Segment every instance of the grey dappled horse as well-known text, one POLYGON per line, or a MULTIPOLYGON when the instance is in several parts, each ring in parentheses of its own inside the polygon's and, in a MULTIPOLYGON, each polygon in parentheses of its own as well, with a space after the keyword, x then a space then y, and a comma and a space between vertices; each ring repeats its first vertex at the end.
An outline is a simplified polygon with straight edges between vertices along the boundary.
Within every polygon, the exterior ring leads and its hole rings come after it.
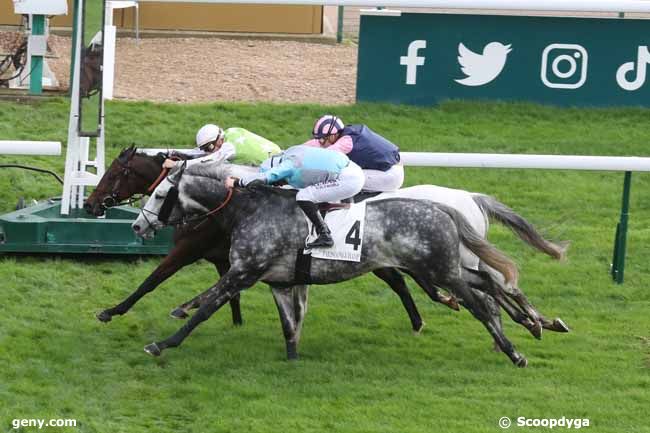
MULTIPOLYGON (((261 280, 276 286, 290 286, 296 283, 296 258, 304 243, 308 228, 304 216, 295 203, 295 193, 288 191, 262 191, 226 190, 223 181, 231 172, 231 165, 224 164, 218 167, 196 165, 178 168, 158 187, 132 226, 139 235, 145 236, 164 225, 162 221, 177 218, 178 208, 186 215, 211 216, 231 238, 230 269, 203 297, 199 309, 179 331, 168 339, 148 345, 144 350, 153 355, 160 355, 165 348, 179 346, 193 329, 221 307, 234 295, 261 280)), ((461 243, 488 265, 503 275, 507 286, 516 287, 518 273, 514 263, 478 235, 459 212, 449 207, 421 200, 394 198, 367 203, 366 224, 361 262, 352 262, 312 259, 311 283, 326 284, 344 281, 380 268, 398 268, 412 275, 426 292, 435 287, 445 288, 458 297, 474 316, 482 322, 503 351, 517 366, 525 366, 527 361, 505 337, 498 321, 472 291, 472 286, 496 295, 499 291, 486 273, 472 272, 462 268, 459 249, 461 243)))
MULTIPOLYGON (((127 298, 115 306, 104 310, 97 315, 98 319, 104 322, 110 321, 114 315, 125 314, 141 297, 150 292, 160 283, 183 267, 202 257, 215 264, 220 275, 227 271, 230 242, 211 221, 203 224, 198 221, 193 224, 178 224, 174 236, 175 246, 151 275, 127 298)), ((460 190, 431 185, 419 185, 380 195, 370 200, 394 196, 423 199, 440 202, 451 206, 463 214, 478 233, 485 236, 488 224, 488 219, 498 221, 510 228, 523 240, 532 246, 555 258, 560 258, 562 251, 559 246, 547 241, 522 217, 492 197, 460 190)), ((107 207, 113 206, 138 194, 147 194, 167 173, 161 167, 166 155, 151 155, 137 151, 135 146, 123 150, 113 162, 85 204, 86 210, 97 215, 102 215, 107 207)), ((307 306, 307 286, 297 286, 293 288, 271 287, 279 313, 289 356, 298 343, 307 306)), ((420 332, 423 323, 402 277, 394 268, 374 270, 375 275, 387 282, 399 296, 409 315, 414 331, 420 332)), ((490 269, 461 244, 461 261, 464 266, 474 269, 490 269)), ((172 317, 186 319, 188 310, 199 307, 200 295, 173 310, 172 317)), ((537 324, 515 308, 506 311, 515 311, 515 320, 522 324, 539 338, 537 324)), ((238 294, 230 300, 234 324, 242 324, 238 294)), ((476 292, 495 316, 499 314, 498 307, 489 296, 476 292)), ((455 300, 432 291, 435 300, 456 309, 455 300)), ((543 327, 558 331, 566 331, 567 327, 559 328, 555 326, 562 321, 551 322, 542 317, 543 327)), ((258 170, 250 167, 233 166, 243 170, 258 170)))

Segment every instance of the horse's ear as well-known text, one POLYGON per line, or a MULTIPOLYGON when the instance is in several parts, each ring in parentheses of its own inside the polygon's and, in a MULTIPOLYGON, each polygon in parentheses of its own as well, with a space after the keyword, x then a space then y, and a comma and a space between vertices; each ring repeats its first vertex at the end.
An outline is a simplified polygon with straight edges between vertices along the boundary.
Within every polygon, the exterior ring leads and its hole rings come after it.
POLYGON ((133 157, 136 153, 137 152, 137 148, 134 143, 132 143, 128 150, 130 151, 128 159, 130 159, 129 160, 133 158, 133 157))

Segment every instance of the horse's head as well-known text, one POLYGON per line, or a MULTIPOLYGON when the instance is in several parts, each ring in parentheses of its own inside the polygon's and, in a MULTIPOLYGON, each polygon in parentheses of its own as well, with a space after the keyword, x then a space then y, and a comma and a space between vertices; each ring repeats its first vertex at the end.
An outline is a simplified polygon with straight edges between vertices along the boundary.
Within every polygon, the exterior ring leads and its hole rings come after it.
POLYGON ((155 231, 160 229, 172 221, 180 221, 180 217, 182 216, 179 199, 179 185, 184 171, 186 167, 185 161, 183 164, 177 165, 163 181, 157 186, 144 207, 132 225, 132 228, 138 236, 146 238, 151 237, 155 231))
POLYGON ((92 44, 87 48, 82 46, 81 57, 80 92, 80 96, 88 98, 98 92, 102 84, 102 67, 103 49, 102 45, 92 44))
POLYGON ((107 208, 115 206, 137 194, 144 194, 160 172, 164 157, 160 156, 151 157, 144 155, 136 154, 137 150, 132 144, 130 148, 124 149, 108 168, 96 188, 83 205, 87 212, 97 216, 102 216, 107 208))

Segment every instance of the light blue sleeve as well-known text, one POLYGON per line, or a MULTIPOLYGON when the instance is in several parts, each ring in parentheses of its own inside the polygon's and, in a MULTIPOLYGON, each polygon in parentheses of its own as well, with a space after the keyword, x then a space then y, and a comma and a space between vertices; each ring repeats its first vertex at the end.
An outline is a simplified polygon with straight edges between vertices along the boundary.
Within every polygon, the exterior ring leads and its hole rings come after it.
POLYGON ((295 172, 295 168, 292 161, 289 159, 284 159, 281 164, 263 173, 266 177, 267 184, 272 184, 281 180, 291 177, 295 172))
POLYGON ((295 173, 295 169, 291 160, 284 160, 282 163, 275 167, 263 172, 257 174, 246 176, 241 179, 241 183, 244 187, 255 180, 264 180, 268 184, 272 184, 280 180, 290 177, 295 173))

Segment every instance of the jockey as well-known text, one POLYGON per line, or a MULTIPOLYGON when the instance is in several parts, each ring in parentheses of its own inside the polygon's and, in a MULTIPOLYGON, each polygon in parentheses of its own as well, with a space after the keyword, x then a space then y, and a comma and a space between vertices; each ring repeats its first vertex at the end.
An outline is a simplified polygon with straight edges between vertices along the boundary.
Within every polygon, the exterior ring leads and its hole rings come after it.
MULTIPOLYGON (((270 156, 282 152, 281 148, 272 142, 245 129, 236 127, 226 129, 225 131, 215 124, 206 124, 196 133, 196 148, 182 154, 188 159, 193 159, 205 157, 206 160, 215 161, 226 161, 246 165, 258 165, 270 156)), ((163 164, 163 168, 173 168, 178 162, 167 158, 163 164)))
POLYGON ((262 163, 259 174, 240 179, 232 177, 226 178, 226 186, 230 188, 237 186, 245 187, 257 184, 272 184, 283 180, 293 187, 299 189, 296 196, 297 203, 314 226, 318 236, 316 240, 308 244, 306 248, 319 247, 330 247, 334 244, 330 231, 318 210, 317 203, 340 201, 353 196, 362 190, 364 179, 364 175, 360 167, 343 154, 325 149, 301 145, 291 147, 279 155, 273 156, 262 163))
POLYGON ((404 169, 400 162, 399 147, 373 131, 365 125, 351 125, 345 126, 339 117, 331 115, 325 115, 317 120, 312 131, 312 139, 303 144, 321 147, 337 151, 347 155, 350 160, 354 162, 362 168, 366 179, 363 189, 367 191, 385 192, 398 190, 402 185, 404 180, 404 169))

